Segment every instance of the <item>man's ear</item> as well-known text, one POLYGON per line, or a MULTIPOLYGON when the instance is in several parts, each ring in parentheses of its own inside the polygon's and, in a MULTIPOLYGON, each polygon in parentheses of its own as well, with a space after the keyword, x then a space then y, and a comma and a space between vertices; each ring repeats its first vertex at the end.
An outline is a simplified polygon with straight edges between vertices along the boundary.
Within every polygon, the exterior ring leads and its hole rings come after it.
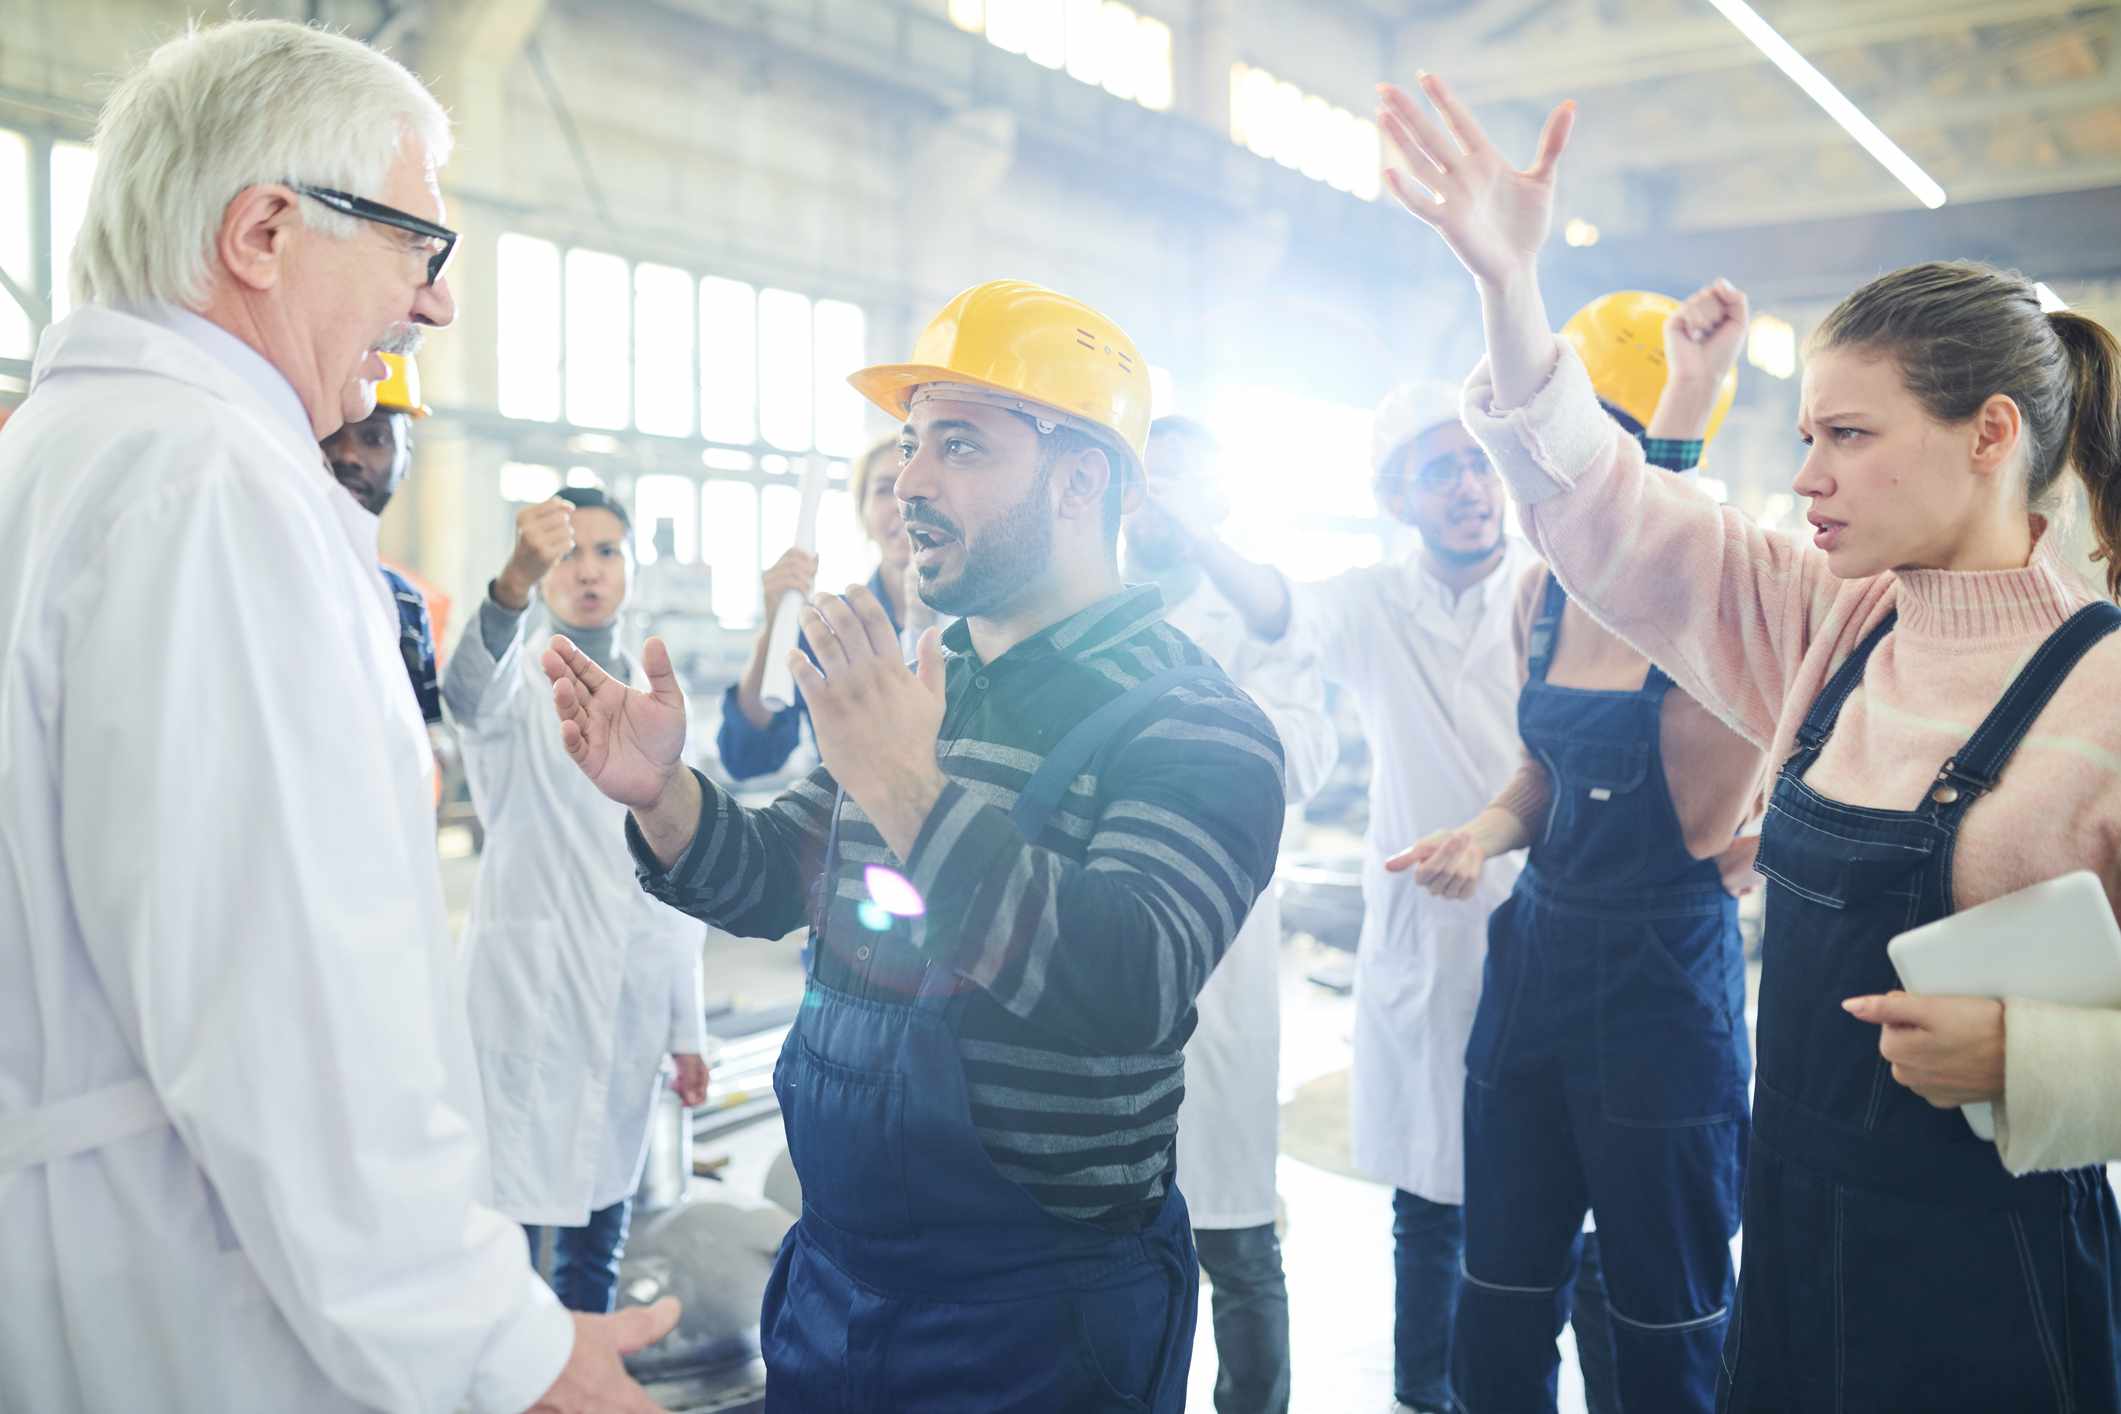
POLYGON ((1103 448, 1092 445, 1082 451, 1072 454, 1061 463, 1059 514, 1062 518, 1093 517, 1102 525, 1107 494, 1114 478, 1123 474, 1103 448))
POLYGON ((225 209, 215 242, 216 255, 228 275, 246 289, 262 291, 274 288, 282 278, 284 257, 301 222, 294 203, 299 199, 291 189, 278 184, 260 184, 241 190, 225 209))

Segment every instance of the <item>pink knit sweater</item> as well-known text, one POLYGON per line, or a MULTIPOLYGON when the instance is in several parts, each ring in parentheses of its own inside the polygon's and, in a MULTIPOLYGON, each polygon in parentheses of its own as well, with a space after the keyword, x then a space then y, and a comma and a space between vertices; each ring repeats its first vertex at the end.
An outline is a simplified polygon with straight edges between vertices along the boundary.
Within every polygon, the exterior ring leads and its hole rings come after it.
MULTIPOLYGON (((1580 360, 1562 347, 1554 373, 1523 409, 1497 409, 1485 364, 1467 382, 1464 415, 1523 506, 1523 525, 1574 600, 1665 669, 1682 689, 1768 752, 1771 770, 1792 754, 1796 730, 1829 676, 1889 610, 1899 610, 1898 626, 1880 645, 1806 782, 1827 797, 1862 806, 1910 811, 1921 803, 1945 760, 1964 744, 2038 645, 2089 597, 2041 551, 2025 568, 1981 573, 1910 570, 1843 582, 1829 573, 1825 554, 1788 536, 1768 531, 1677 478, 1651 473, 1637 443, 1600 410, 1580 360)), ((1952 874, 1961 909, 2076 869, 2090 868, 2121 896, 2121 636, 2116 633, 2083 658, 2022 742, 1996 789, 1967 810, 1959 835, 1952 874)), ((2016 1169, 2026 1163, 2005 1142, 2005 1159, 2016 1169)), ((2121 1096, 2103 1103, 2121 1114, 2121 1096)), ((2013 1079, 2005 1108, 2020 1092, 2013 1079)))

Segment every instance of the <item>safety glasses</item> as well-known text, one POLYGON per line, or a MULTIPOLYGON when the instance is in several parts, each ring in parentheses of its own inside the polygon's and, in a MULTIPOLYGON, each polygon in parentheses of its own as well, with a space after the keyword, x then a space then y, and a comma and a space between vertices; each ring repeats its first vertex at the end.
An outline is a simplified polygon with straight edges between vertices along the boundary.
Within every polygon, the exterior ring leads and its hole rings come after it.
POLYGON ((294 190, 346 215, 421 236, 439 244, 428 255, 427 285, 432 287, 438 281, 450 259, 459 238, 457 232, 412 214, 338 190, 290 183, 294 190))

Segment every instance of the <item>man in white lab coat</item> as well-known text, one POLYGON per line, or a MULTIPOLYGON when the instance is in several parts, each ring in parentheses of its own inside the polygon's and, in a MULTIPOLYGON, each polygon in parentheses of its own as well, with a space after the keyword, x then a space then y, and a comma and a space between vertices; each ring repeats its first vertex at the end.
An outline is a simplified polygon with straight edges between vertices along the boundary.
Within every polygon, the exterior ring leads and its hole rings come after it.
POLYGON ((1300 637, 1318 653, 1325 674, 1352 691, 1372 757, 1356 993, 1353 1140, 1356 1167, 1394 1186, 1396 1250, 1395 1393, 1397 1405, 1422 1411, 1448 1408, 1446 1380, 1462 1240, 1464 1051, 1481 986, 1488 914, 1511 890, 1522 856, 1491 860, 1474 894, 1461 901, 1438 900, 1384 869, 1387 853, 1492 801, 1522 761, 1515 716, 1518 671, 1512 636, 1513 590, 1535 558, 1522 541, 1505 534, 1505 500, 1499 478, 1458 418, 1458 386, 1434 382, 1399 388, 1380 405, 1374 426, 1372 467, 1381 507, 1420 534, 1421 548, 1410 557, 1291 587, 1279 573, 1209 542, 1199 561, 1263 638, 1300 637))
POLYGON ((606 798, 567 758, 539 657, 555 626, 621 680, 633 677, 633 664, 614 639, 631 580, 630 522, 622 506, 596 489, 570 488, 519 513, 517 542, 451 657, 442 690, 486 836, 466 937, 472 1033, 482 1079, 498 1209, 527 1226, 534 1254, 548 1225, 556 1230, 552 1283, 563 1304, 577 1311, 609 1312, 664 1055, 672 1056, 683 1102, 703 1104, 708 1081, 700 977, 704 928, 640 890, 622 832, 625 809, 606 798))
POLYGON ((376 570, 376 521, 333 482, 316 445, 341 422, 346 385, 383 374, 376 350, 453 319, 435 166, 448 155, 447 119, 409 73, 353 40, 285 23, 243 22, 203 28, 165 45, 113 92, 98 132, 99 165, 74 263, 81 309, 44 335, 29 396, 0 442, 0 1254, 0 1409, 27 1411, 645 1410, 617 1355, 668 1329, 676 1312, 572 1320, 533 1274, 517 1230, 488 1206, 476 1087, 433 851, 427 739, 402 673, 394 615, 376 570))
MULTIPOLYGON (((1286 1414, 1290 1395, 1288 1301, 1275 1222, 1277 1205, 1280 908, 1270 882, 1197 999, 1198 1026, 1185 1048, 1186 1095, 1178 1113, 1178 1169, 1187 1192, 1201 1268, 1212 1285, 1217 1374, 1214 1397, 1217 1414, 1286 1414)), ((1218 447, 1205 426, 1184 417, 1164 417, 1152 424, 1147 451, 1149 502, 1125 519, 1127 580, 1155 582, 1163 591, 1167 623, 1192 639, 1265 712, 1283 743, 1286 800, 1294 811, 1321 787, 1339 749, 1314 652, 1294 635, 1269 643, 1251 634, 1237 610, 1205 577, 1191 554, 1192 539, 1219 524, 1229 508, 1218 482, 1218 447)))

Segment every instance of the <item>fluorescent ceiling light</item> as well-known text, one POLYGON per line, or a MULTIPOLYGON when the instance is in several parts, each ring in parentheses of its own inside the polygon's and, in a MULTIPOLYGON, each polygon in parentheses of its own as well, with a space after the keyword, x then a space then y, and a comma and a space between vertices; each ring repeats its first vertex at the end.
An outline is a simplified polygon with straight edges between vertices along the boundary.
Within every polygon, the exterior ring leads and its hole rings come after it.
POLYGON ((1942 206, 1947 199, 1944 189, 1884 133, 1744 0, 1707 0, 1930 210, 1942 206))

